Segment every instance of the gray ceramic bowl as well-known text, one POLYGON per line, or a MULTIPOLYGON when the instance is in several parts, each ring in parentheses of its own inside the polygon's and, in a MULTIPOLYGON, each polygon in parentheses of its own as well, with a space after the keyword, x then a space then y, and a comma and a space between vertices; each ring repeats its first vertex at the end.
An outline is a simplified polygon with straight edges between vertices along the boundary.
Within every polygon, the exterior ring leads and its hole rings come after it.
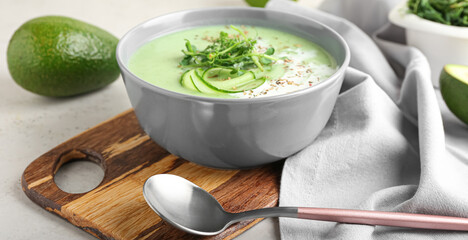
POLYGON ((350 57, 347 45, 341 36, 328 27, 311 19, 287 13, 258 8, 212 8, 177 12, 152 19, 137 26, 128 32, 120 41, 117 48, 117 58, 130 100, 142 128, 153 140, 173 154, 201 165, 218 168, 245 168, 261 165, 283 159, 299 151, 311 143, 322 130, 330 116, 338 95, 350 57), (130 56, 141 46, 151 40, 170 33, 199 26, 228 24, 266 26, 301 36, 320 45, 335 58, 340 69, 328 79, 312 87, 287 94, 253 99, 225 99, 185 95, 160 88, 145 81, 132 74, 127 65, 130 56))

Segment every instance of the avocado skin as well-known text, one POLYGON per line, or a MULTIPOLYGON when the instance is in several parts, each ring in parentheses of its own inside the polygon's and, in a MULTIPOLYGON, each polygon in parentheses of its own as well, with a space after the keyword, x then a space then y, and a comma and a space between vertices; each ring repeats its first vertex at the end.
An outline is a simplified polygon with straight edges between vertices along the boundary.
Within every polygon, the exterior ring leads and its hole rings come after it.
POLYGON ((120 73, 115 56, 115 52, 118 40, 115 36, 97 27, 75 19, 59 16, 46 16, 33 19, 25 23, 15 32, 10 41, 7 52, 7 60, 10 73, 17 84, 30 91, 44 96, 59 97, 71 96, 89 92, 104 87, 117 79, 120 73))

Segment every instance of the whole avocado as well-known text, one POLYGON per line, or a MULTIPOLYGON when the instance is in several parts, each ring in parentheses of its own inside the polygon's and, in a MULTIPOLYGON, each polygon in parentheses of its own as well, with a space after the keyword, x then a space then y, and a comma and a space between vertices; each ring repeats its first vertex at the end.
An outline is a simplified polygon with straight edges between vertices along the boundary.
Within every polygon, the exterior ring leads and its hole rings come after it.
POLYGON ((61 16, 45 16, 30 20, 22 25, 13 35, 8 45, 7 56, 8 68, 14 80, 22 87, 30 91, 44 96, 59 97, 71 96, 89 92, 104 87, 117 79, 120 73, 115 56, 115 52, 118 40, 115 36, 97 27, 81 21, 61 16))

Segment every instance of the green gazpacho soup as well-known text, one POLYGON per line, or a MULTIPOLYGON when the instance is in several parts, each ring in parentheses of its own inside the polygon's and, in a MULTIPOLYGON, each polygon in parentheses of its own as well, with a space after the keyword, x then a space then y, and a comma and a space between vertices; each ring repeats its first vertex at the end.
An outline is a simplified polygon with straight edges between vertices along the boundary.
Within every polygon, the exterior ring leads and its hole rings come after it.
POLYGON ((150 41, 138 49, 131 57, 128 64, 129 69, 138 77, 150 83, 162 88, 180 93, 210 97, 229 98, 252 98, 282 94, 291 92, 310 87, 327 78, 336 72, 337 68, 335 60, 326 51, 316 44, 298 36, 292 34, 269 28, 254 26, 207 26, 182 31, 166 35, 150 41))

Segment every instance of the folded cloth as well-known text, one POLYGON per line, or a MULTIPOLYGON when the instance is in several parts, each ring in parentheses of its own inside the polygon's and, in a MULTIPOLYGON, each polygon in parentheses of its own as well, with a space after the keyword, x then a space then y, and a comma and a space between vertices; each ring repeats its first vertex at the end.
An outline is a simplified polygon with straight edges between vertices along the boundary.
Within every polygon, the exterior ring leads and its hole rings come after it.
MULTIPOLYGON (((347 72, 342 89, 331 117, 321 135, 308 147, 286 160, 282 174, 280 194, 280 206, 289 206, 343 208, 418 213, 468 217, 468 127, 454 117, 447 109, 437 90, 433 88, 430 77, 430 69, 426 58, 419 50, 404 45, 404 30, 387 23, 387 13, 396 2, 388 0, 326 0, 321 7, 334 15, 315 9, 308 9, 288 0, 271 0, 266 8, 290 12, 317 20, 331 27, 344 37, 351 50, 351 66, 347 72)), ((468 233, 348 224, 280 218, 280 230, 282 239, 468 239, 468 233)))

